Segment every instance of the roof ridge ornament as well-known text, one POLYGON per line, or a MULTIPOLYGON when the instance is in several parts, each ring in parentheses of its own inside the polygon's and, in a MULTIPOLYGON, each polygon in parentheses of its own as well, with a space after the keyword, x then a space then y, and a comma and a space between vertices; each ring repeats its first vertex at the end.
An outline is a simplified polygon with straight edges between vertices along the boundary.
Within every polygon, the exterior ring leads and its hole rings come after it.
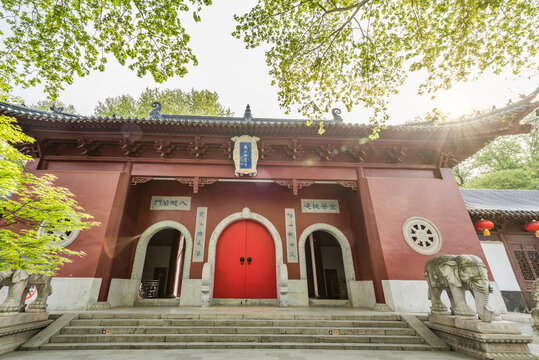
POLYGON ((244 114, 243 120, 244 119, 246 121, 252 121, 252 116, 251 109, 249 104, 247 104, 244 114))
POLYGON ((339 115, 343 112, 338 108, 332 108, 331 113, 332 111, 333 119, 334 121, 338 121, 343 122, 343 118, 339 115))
POLYGON ((50 110, 55 114, 62 114, 62 113, 64 109, 65 108, 61 107, 50 106, 50 110))
POLYGON ((156 101, 152 103, 152 107, 155 109, 151 110, 151 111, 149 115, 149 119, 156 120, 160 120, 162 119, 162 115, 160 114, 160 110, 161 112, 163 106, 160 102, 156 101))

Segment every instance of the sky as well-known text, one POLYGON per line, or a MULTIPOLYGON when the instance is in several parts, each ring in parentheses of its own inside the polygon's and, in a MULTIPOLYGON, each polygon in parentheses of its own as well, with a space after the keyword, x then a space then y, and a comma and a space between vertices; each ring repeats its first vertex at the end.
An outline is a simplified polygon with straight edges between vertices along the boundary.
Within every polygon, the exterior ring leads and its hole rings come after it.
MULTIPOLYGON (((188 91, 192 88, 216 91, 219 95, 221 104, 229 108, 238 116, 242 116, 246 105, 250 104, 253 117, 278 118, 304 118, 297 113, 285 114, 284 110, 279 107, 277 95, 278 88, 270 86, 271 79, 268 73, 269 69, 266 65, 263 48, 251 49, 247 50, 241 40, 233 38, 231 34, 236 25, 232 15, 246 13, 256 2, 247 0, 234 0, 232 7, 230 1, 216 1, 201 12, 202 20, 199 24, 190 21, 190 14, 184 15, 187 21, 185 25, 191 37, 190 44, 199 61, 199 66, 189 68, 189 72, 184 78, 174 77, 161 84, 155 83, 151 77, 138 78, 135 73, 111 60, 105 72, 95 72, 84 78, 76 78, 73 84, 68 86, 60 94, 59 99, 65 103, 74 105, 78 112, 83 115, 92 115, 98 102, 107 98, 128 93, 136 98, 146 87, 177 88, 188 91)), ((539 73, 530 78, 509 73, 498 75, 484 75, 479 80, 455 85, 452 89, 437 94, 435 99, 431 100, 430 95, 421 97, 417 95, 417 89, 424 77, 420 74, 413 73, 398 93, 390 98, 389 108, 390 124, 398 124, 413 120, 436 108, 455 118, 482 109, 489 109, 494 105, 499 108, 506 104, 509 99, 516 101, 520 94, 529 94, 539 86, 539 73)), ((345 122, 367 123, 369 112, 358 106, 349 113, 343 109, 341 116, 345 122)), ((23 98, 26 104, 34 104, 45 97, 41 88, 22 89, 18 89, 15 93, 23 98)))

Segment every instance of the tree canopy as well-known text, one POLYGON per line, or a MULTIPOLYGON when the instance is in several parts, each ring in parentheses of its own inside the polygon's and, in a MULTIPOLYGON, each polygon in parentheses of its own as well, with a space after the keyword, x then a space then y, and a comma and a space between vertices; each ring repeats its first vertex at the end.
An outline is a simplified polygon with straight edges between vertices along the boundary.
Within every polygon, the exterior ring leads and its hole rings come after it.
POLYGON ((0 145, 1 149, 0 170, 0 272, 9 268, 20 268, 33 273, 40 273, 53 275, 61 264, 71 261, 69 255, 81 255, 84 253, 69 250, 60 246, 59 242, 64 240, 66 232, 86 229, 98 223, 90 221, 91 216, 84 213, 82 208, 76 202, 68 189, 60 187, 54 185, 54 175, 46 175, 39 177, 31 173, 22 173, 23 164, 32 159, 28 156, 24 155, 10 144, 32 142, 31 138, 24 134, 11 118, 0 116, 0 145))
POLYGON ((163 106, 162 112, 169 114, 192 115, 223 116, 233 116, 232 111, 221 104, 217 93, 207 90, 197 90, 183 91, 179 89, 165 89, 161 90, 157 88, 153 89, 147 88, 137 100, 127 94, 115 97, 111 97, 99 102, 94 111, 95 115, 100 116, 114 116, 147 118, 152 108, 152 103, 156 101, 160 102, 163 106))
POLYGON ((486 71, 499 73, 504 69, 510 69, 515 73, 527 69, 539 70, 535 58, 539 42, 539 8, 536 2, 527 0, 468 0, 456 1, 404 0, 382 1, 372 0, 260 0, 248 13, 236 17, 238 24, 233 35, 244 40, 248 49, 264 44, 270 45, 266 56, 274 84, 278 85, 280 105, 289 110, 297 106, 302 113, 321 117, 335 104, 342 103, 348 110, 359 104, 374 110, 372 120, 383 122, 387 117, 386 108, 389 95, 396 93, 410 72, 423 71, 427 77, 418 90, 418 94, 433 93, 440 89, 447 89, 457 82, 471 79, 486 71))
POLYGON ((0 39, 3 45, 0 51, 0 77, 6 90, 14 85, 33 86, 40 83, 44 85, 46 93, 56 98, 60 89, 73 82, 74 76, 84 76, 95 70, 103 71, 111 57, 135 71, 139 77, 150 73, 157 82, 161 82, 172 76, 184 76, 187 72, 187 64, 197 65, 197 60, 189 45, 190 37, 183 26, 184 14, 190 14, 195 21, 200 21, 200 12, 203 6, 211 4, 211 0, 161 0, 157 1, 115 0, 92 1, 66 0, 59 2, 44 0, 0 0, 0 20, 3 24, 0 39))
POLYGON ((539 117, 532 113, 522 122, 534 124, 534 128, 530 133, 510 136, 500 137, 491 142, 473 156, 453 169, 460 186, 468 188, 513 189, 536 189, 539 185, 539 117))

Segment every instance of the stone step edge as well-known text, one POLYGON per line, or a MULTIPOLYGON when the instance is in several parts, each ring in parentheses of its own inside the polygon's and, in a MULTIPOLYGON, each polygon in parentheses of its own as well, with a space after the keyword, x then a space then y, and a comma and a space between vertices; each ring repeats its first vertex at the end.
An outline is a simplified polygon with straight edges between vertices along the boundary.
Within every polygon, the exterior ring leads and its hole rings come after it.
POLYGON ((153 349, 163 348, 186 349, 207 349, 211 348, 230 349, 234 348, 238 349, 242 348, 247 349, 251 348, 308 349, 319 348, 317 349, 348 350, 385 350, 434 351, 432 347, 426 344, 403 344, 381 343, 267 343, 245 342, 193 342, 185 343, 179 342, 157 343, 119 343, 71 343, 67 344, 57 343, 51 343, 40 346, 39 350, 61 350, 65 349, 74 350, 84 350, 88 349, 92 350, 107 349, 153 349))
POLYGON ((321 320, 363 320, 386 321, 402 321, 401 314, 382 314, 360 315, 319 315, 297 314, 277 314, 273 315, 253 314, 174 314, 144 313, 106 313, 102 312, 98 313, 87 312, 79 313, 79 319, 167 319, 206 320, 321 320))
MULTIPOLYGON (((185 322, 191 324, 188 326, 197 326, 192 323, 200 323, 202 327, 209 324, 213 325, 221 323, 228 323, 233 322, 235 327, 242 323, 249 324, 254 324, 262 322, 271 322, 272 324, 277 323, 280 327, 284 323, 290 323, 291 325, 298 324, 314 324, 335 323, 350 324, 354 326, 359 326, 354 324, 395 324, 402 324, 404 328, 408 326, 405 321, 397 320, 389 320, 385 321, 373 320, 296 320, 287 319, 285 320, 265 319, 187 319, 121 319, 117 318, 95 319, 79 319, 76 321, 84 321, 86 322, 91 321, 95 322, 106 321, 117 321, 115 322, 125 321, 138 322, 161 321, 165 324, 172 321, 179 323, 185 322)), ((126 326, 134 326, 132 325, 123 325, 126 326)))
MULTIPOLYGON (((343 331, 366 330, 383 331, 390 330, 414 330, 409 327, 354 327, 332 326, 328 327, 316 326, 281 326, 277 327, 273 326, 242 326, 241 328, 246 330, 253 329, 289 329, 308 330, 317 329, 327 331, 334 330, 343 331)), ((234 329, 239 327, 237 326, 177 326, 169 325, 165 326, 155 325, 138 325, 137 328, 146 329, 194 329, 192 328, 201 329, 234 329)), ((127 325, 123 326, 119 325, 68 325, 61 329, 74 329, 78 330, 87 329, 100 329, 113 330, 129 328, 133 328, 133 326, 127 325)))

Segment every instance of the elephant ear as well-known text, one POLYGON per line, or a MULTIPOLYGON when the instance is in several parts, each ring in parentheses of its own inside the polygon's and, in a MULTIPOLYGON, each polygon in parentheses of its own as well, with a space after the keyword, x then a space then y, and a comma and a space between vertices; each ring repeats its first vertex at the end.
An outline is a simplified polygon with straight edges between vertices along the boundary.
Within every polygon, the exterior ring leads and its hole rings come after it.
POLYGON ((13 283, 16 283, 25 280, 29 277, 29 273, 26 271, 21 269, 17 269, 13 275, 12 280, 13 283))
POLYGON ((458 287, 462 287, 462 283, 458 275, 458 269, 457 262, 455 261, 448 261, 440 265, 440 270, 443 275, 448 281, 451 285, 458 287))

